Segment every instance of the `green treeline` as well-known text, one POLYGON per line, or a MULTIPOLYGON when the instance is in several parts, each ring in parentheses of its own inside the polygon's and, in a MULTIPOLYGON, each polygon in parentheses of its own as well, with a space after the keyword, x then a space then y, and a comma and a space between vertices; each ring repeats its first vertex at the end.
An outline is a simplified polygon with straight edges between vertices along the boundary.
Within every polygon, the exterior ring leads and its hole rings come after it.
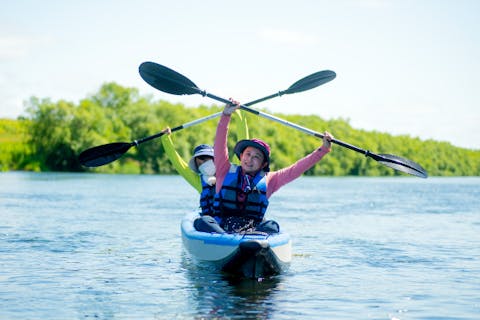
MULTIPOLYGON (((17 170, 46 171, 87 171, 117 173, 150 173, 168 174, 175 173, 163 150, 159 139, 143 143, 137 148, 132 148, 120 159, 108 165, 93 169, 84 168, 79 163, 77 157, 80 152, 91 147, 113 142, 128 142, 157 133, 168 126, 175 127, 222 110, 223 106, 201 106, 193 108, 160 100, 156 101, 150 96, 141 96, 136 88, 126 88, 114 83, 106 83, 96 93, 82 100, 77 104, 63 100, 54 102, 49 99, 30 98, 26 107, 26 116, 16 120, 0 119, 0 171, 17 170)), ((392 154, 410 159, 422 165, 431 176, 480 176, 480 150, 472 150, 455 147, 449 143, 430 140, 423 141, 409 136, 393 136, 387 133, 369 132, 352 128, 345 119, 325 120, 317 116, 286 115, 266 111, 286 120, 320 132, 327 130, 331 132, 339 139, 373 152, 392 154)), ((253 115, 247 114, 251 137, 258 137, 268 142, 272 149, 272 170, 287 166, 322 144, 320 140, 289 127, 253 115)), ((353 176, 381 176, 404 175, 353 151, 334 145, 332 153, 305 174, 312 175, 353 176)), ((179 153, 188 161, 195 146, 201 143, 213 144, 218 118, 173 133, 172 137, 179 153)), ((236 117, 232 117, 229 145, 231 151, 236 140, 236 117)))

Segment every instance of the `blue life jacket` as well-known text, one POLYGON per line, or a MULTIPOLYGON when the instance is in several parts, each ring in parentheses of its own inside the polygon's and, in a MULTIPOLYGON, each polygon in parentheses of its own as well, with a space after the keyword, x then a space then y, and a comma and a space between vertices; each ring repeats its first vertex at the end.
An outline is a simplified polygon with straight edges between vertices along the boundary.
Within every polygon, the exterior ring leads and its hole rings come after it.
POLYGON ((256 224, 262 221, 269 203, 266 194, 267 189, 265 172, 261 171, 254 177, 251 183, 252 187, 250 191, 246 193, 246 197, 244 202, 240 203, 237 198, 237 193, 243 193, 241 188, 242 176, 242 171, 240 166, 232 164, 223 182, 220 192, 215 195, 214 207, 215 215, 224 218, 235 216, 253 219, 256 224))
POLYGON ((215 185, 210 185, 204 181, 204 180, 201 176, 202 191, 200 195, 200 201, 201 215, 213 215, 214 210, 213 212, 214 197, 216 192, 215 185))

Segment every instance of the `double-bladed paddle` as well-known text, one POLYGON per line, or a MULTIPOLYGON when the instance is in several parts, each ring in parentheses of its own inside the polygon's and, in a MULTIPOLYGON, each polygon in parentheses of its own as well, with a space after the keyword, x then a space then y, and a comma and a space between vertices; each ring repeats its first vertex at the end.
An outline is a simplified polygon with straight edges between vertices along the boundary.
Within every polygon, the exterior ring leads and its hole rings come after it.
MULTIPOLYGON (((140 74, 145 81, 153 87, 161 91, 177 95, 186 95, 199 94, 227 104, 231 104, 231 101, 217 96, 200 89, 189 79, 175 71, 159 64, 151 62, 143 62, 139 68, 140 74)), ((361 153, 371 158, 384 165, 399 171, 423 178, 429 177, 426 170, 416 163, 408 159, 393 155, 387 154, 376 154, 336 139, 333 139, 331 142, 354 151, 361 153)), ((254 103, 287 93, 286 94, 304 91, 320 85, 332 80, 337 75, 332 71, 322 71, 304 78, 293 84, 289 89, 261 99, 255 100, 254 103)), ((240 105, 241 109, 276 122, 283 124, 319 138, 324 138, 322 134, 280 118, 249 108, 253 103, 240 105)))
MULTIPOLYGON (((148 83, 157 89, 169 93, 177 95, 187 95, 199 93, 205 96, 213 97, 213 96, 201 90, 190 80, 182 75, 164 66, 151 62, 145 62, 140 65, 139 70, 141 77, 148 83)), ((79 156, 79 160, 82 165, 88 167, 98 167, 115 161, 128 151, 132 146, 137 146, 142 143, 160 137, 166 133, 162 131, 153 135, 129 142, 121 142, 111 143, 90 148, 82 152, 79 156)), ((319 86, 334 79, 336 75, 334 71, 325 70, 310 75, 299 80, 293 84, 287 89, 242 105, 246 108, 257 103, 285 94, 291 94, 308 90, 319 86)), ((216 117, 220 116, 222 112, 213 114, 170 129, 173 132, 207 121, 216 117)), ((229 103, 229 101, 222 99, 220 101, 229 103)), ((246 110, 252 112, 251 108, 246 110)))

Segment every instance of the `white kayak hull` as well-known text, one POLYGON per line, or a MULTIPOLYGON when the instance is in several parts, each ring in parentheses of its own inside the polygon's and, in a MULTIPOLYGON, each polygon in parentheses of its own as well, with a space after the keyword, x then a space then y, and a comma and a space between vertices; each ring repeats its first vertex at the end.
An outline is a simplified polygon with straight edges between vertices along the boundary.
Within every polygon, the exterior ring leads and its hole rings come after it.
POLYGON ((225 233, 224 234, 214 233, 200 232, 194 229, 193 221, 200 216, 194 212, 185 216, 181 223, 182 241, 187 252, 196 260, 205 262, 209 262, 216 266, 218 269, 230 274, 250 278, 260 278, 278 274, 286 270, 291 262, 292 256, 292 249, 290 236, 286 233, 282 233, 268 235, 264 233, 245 233, 241 234, 225 233))

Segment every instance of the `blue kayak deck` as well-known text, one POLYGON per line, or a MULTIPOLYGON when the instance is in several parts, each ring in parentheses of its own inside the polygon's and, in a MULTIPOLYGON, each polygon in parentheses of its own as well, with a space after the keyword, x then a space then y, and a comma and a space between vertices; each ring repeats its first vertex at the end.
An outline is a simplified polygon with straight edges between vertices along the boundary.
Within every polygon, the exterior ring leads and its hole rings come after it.
POLYGON ((200 216, 197 212, 192 212, 184 217, 181 224, 182 234, 189 239, 194 240, 199 240, 204 241, 205 244, 211 244, 229 246, 238 246, 241 242, 255 240, 267 240, 271 248, 284 245, 290 242, 290 235, 287 233, 281 232, 277 234, 246 233, 222 233, 224 234, 201 232, 197 231, 193 226, 193 221, 200 216))

